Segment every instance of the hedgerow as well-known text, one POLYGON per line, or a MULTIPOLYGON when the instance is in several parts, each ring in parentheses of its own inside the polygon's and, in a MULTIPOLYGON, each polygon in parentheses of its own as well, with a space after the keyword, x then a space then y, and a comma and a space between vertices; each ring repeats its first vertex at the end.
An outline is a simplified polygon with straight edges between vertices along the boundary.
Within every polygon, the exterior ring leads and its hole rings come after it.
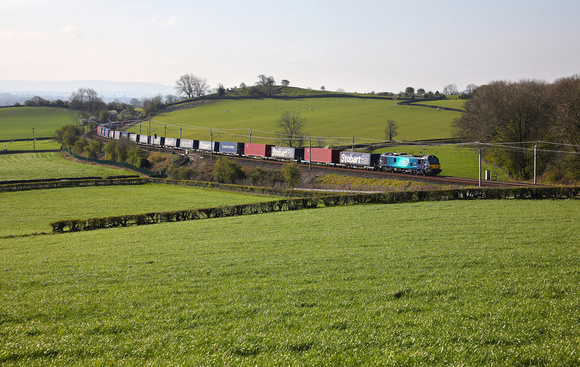
POLYGON ((578 198, 580 194, 580 188, 572 187, 561 187, 539 188, 522 187, 501 189, 493 188, 455 189, 447 190, 390 192, 386 193, 374 193, 334 195, 287 199, 274 201, 196 209, 106 217, 58 221, 51 223, 54 233, 82 231, 106 228, 122 227, 167 222, 173 222, 224 217, 316 208, 322 205, 326 207, 341 205, 349 205, 375 203, 394 203, 428 201, 487 199, 543 199, 578 198))

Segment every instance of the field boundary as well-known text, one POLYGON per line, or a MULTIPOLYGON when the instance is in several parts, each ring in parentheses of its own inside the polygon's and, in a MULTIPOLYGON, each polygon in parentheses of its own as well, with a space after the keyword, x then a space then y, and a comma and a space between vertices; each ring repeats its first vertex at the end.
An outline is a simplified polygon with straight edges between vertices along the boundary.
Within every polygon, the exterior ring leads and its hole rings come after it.
POLYGON ((100 186, 123 185, 137 185, 150 183, 148 179, 139 177, 140 178, 114 178, 82 179, 73 178, 67 179, 60 179, 38 182, 39 181, 0 184, 0 192, 9 192, 58 188, 64 188, 84 186, 100 186))
POLYGON ((53 233, 84 231, 99 229, 182 221, 257 214, 343 205, 349 205, 378 203, 382 204, 429 201, 463 200, 482 199, 563 199, 580 198, 580 188, 572 187, 531 188, 526 187, 512 188, 490 189, 486 188, 396 192, 382 193, 317 196, 307 198, 299 198, 239 205, 165 212, 154 212, 141 214, 83 219, 57 221, 50 223, 53 229, 53 233))

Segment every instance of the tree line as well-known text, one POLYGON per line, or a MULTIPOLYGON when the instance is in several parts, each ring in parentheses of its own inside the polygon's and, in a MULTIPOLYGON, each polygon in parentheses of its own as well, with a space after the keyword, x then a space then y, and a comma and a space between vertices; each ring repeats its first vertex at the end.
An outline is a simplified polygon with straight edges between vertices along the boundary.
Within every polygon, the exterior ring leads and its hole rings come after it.
POLYGON ((516 178, 530 179, 534 171, 534 154, 528 142, 547 142, 558 143, 557 148, 546 143, 538 143, 539 149, 567 151, 574 154, 553 154, 544 155, 538 165, 538 174, 546 173, 554 179, 568 178, 577 180, 580 175, 580 74, 570 77, 558 79, 553 83, 535 80, 524 80, 517 82, 496 81, 476 89, 471 99, 466 102, 466 111, 461 118, 454 122, 455 134, 464 141, 505 144, 510 148, 485 149, 483 154, 486 159, 505 168, 510 175, 516 178))

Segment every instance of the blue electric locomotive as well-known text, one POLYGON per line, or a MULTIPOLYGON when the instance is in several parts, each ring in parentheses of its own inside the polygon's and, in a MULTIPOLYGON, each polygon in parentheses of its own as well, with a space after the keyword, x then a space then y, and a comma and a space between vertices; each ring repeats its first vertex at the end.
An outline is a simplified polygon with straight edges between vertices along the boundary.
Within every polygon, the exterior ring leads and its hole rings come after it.
POLYGON ((436 175, 441 172, 439 160, 436 156, 432 155, 418 156, 412 155, 408 155, 404 153, 382 153, 379 159, 378 165, 379 169, 388 172, 400 172, 430 175, 436 175))

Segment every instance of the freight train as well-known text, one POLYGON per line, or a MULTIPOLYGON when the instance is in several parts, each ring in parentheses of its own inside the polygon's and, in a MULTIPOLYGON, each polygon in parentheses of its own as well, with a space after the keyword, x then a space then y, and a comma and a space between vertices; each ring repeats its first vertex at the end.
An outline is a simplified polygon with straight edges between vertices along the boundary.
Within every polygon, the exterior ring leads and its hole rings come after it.
POLYGON ((111 139, 119 139, 124 138, 137 144, 190 151, 209 152, 217 154, 241 156, 246 157, 317 164, 378 170, 389 172, 399 172, 426 175, 438 175, 441 171, 439 159, 433 155, 426 155, 420 156, 401 153, 384 153, 380 154, 374 153, 349 152, 326 148, 301 148, 285 147, 266 144, 232 142, 226 141, 209 141, 185 139, 143 135, 114 130, 101 125, 97 129, 98 135, 111 139))

